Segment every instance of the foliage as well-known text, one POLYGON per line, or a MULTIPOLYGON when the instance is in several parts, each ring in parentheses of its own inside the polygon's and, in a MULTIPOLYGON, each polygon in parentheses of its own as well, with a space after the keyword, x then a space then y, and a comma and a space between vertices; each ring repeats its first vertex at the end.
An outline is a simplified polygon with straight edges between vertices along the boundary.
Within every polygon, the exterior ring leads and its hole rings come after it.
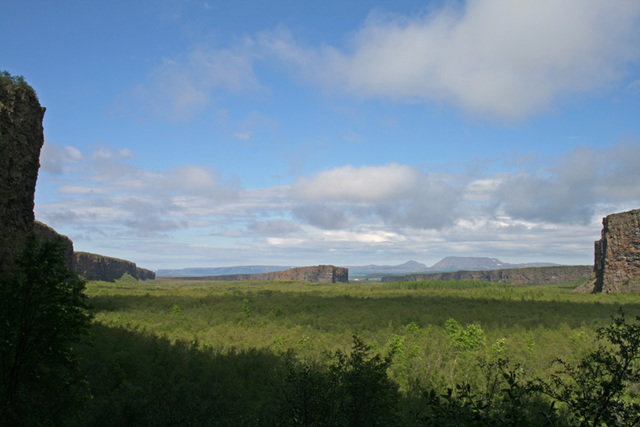
POLYGON ((369 355, 371 347, 365 344, 358 335, 354 334, 352 352, 347 354, 339 350, 333 354, 328 369, 324 370, 306 364, 301 367, 294 365, 287 378, 287 383, 283 392, 284 416, 290 424, 307 426, 328 425, 370 426, 392 425, 396 417, 397 403, 400 397, 396 386, 386 374, 391 362, 392 354, 383 357, 379 354, 369 355))
MULTIPOLYGON (((183 282, 167 280, 130 283, 125 281, 89 283, 87 290, 96 320, 92 328, 94 347, 80 347, 94 400, 78 419, 76 425, 152 425, 172 423, 198 425, 349 425, 374 412, 380 425, 568 425, 575 420, 566 404, 542 392, 536 378, 550 379, 554 359, 560 358, 575 365, 595 350, 597 332, 623 304, 628 314, 640 315, 640 295, 576 294, 567 285, 531 286, 481 286, 444 282, 411 288, 372 284, 314 284, 302 282, 183 282), (369 402, 381 402, 371 411, 369 402), (356 329, 360 346, 351 334, 356 329), (356 393, 357 388, 373 394, 356 393)), ((637 402, 634 383, 626 385, 623 401, 637 402)))
POLYGON ((550 396, 566 405, 575 424, 587 426, 610 425, 637 425, 640 421, 640 402, 637 391, 640 380, 640 317, 636 317, 636 323, 632 324, 626 321, 624 313, 620 311, 611 324, 598 330, 598 338, 601 342, 597 349, 575 363, 558 360, 559 369, 552 374, 549 382, 539 381, 539 388, 550 396), (631 395, 631 391, 635 386, 636 392, 631 395))
POLYGON ((445 329, 450 340, 450 344, 456 353, 462 353, 472 351, 477 349, 485 343, 485 333, 479 325, 475 324, 471 324, 464 327, 459 324, 455 319, 449 318, 445 324, 445 329))
MULTIPOLYGON (((36 96, 34 89, 28 84, 22 76, 13 76, 7 71, 0 71, 0 89, 4 89, 11 86, 20 88, 29 92, 36 96)), ((6 90, 0 90, 0 113, 5 109, 5 105, 7 101, 6 97, 6 90)))
POLYGON ((488 426, 553 425, 562 424, 553 411, 553 404, 549 407, 526 378, 526 374, 521 365, 512 365, 508 360, 498 359, 482 366, 487 380, 484 387, 475 386, 468 382, 458 384, 442 393, 432 388, 422 392, 422 407, 416 417, 421 425, 434 426, 459 426, 463 425, 488 426))
POLYGON ((25 248, 17 260, 17 270, 0 284, 0 357, 2 365, 2 387, 0 391, 0 401, 4 403, 0 409, 0 419, 29 424, 58 419, 78 401, 83 384, 72 346, 78 342, 89 323, 90 318, 86 311, 86 298, 83 291, 86 284, 65 266, 64 259, 64 249, 59 242, 39 242, 32 233, 27 240, 25 248))

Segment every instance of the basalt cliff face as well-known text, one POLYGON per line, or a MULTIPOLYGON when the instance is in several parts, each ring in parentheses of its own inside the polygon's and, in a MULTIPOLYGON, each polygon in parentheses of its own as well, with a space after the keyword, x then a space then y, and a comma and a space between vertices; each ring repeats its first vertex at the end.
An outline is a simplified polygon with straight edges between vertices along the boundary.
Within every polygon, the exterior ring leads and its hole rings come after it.
POLYGON ((39 156, 44 140, 42 122, 45 110, 40 104, 34 91, 20 78, 14 78, 3 72, 0 76, 0 272, 4 272, 14 265, 16 255, 21 251, 28 233, 33 230, 34 218, 34 196, 39 167, 39 156))
POLYGON ((391 276, 382 278, 382 282, 405 281, 436 280, 449 280, 462 281, 466 280, 515 284, 521 285, 528 284, 546 284, 587 279, 594 269, 590 266, 553 266, 551 267, 537 267, 521 268, 498 270, 477 270, 424 274, 417 274, 405 276, 391 276))
POLYGON ((621 292, 640 292, 640 209, 613 214, 603 218, 603 227, 600 240, 595 242, 594 267, 595 279, 592 292, 616 293, 621 292))
POLYGON ((236 281, 254 280, 257 281, 305 281, 315 283, 338 283, 336 282, 348 283, 348 268, 338 267, 330 265, 318 265, 320 266, 301 267, 280 271, 266 273, 208 276, 203 276, 197 277, 195 276, 183 277, 179 279, 192 280, 236 281))
POLYGON ((151 280, 155 279, 155 272, 138 267, 135 263, 125 260, 84 252, 75 252, 75 271, 81 276, 89 280, 114 281, 120 278, 126 273, 139 280, 151 280))

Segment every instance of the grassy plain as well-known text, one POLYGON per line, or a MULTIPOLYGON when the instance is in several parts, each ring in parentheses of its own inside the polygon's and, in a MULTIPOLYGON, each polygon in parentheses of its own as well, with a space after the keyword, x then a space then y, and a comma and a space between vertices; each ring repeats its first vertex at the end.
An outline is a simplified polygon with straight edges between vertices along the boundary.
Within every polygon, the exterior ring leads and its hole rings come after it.
POLYGON ((629 316, 640 315, 640 295, 577 294, 572 292, 575 283, 547 286, 513 286, 475 282, 407 282, 368 284, 316 284, 296 282, 199 282, 160 280, 144 283, 125 280, 116 283, 92 282, 86 288, 97 322, 138 332, 142 331, 176 341, 194 342, 222 353, 239 350, 264 349, 280 352, 292 349, 299 357, 317 360, 325 351, 350 350, 354 331, 375 348, 384 349, 409 333, 416 359, 423 362, 425 371, 438 370, 455 358, 443 328, 449 317, 463 325, 478 324, 485 333, 484 350, 499 349, 506 355, 539 371, 545 369, 556 357, 571 358, 574 353, 581 353, 594 342, 596 328, 606 325, 621 306, 629 316), (440 366, 429 366, 437 361, 440 366))
POLYGON ((171 390, 172 399, 179 399, 197 392, 198 376, 209 378, 206 383, 216 391, 217 409, 240 419, 250 413, 254 420, 269 404, 267 395, 276 393, 279 386, 274 379, 286 377, 287 359, 322 366, 334 351, 351 352, 354 332, 378 354, 394 354, 387 374, 402 392, 423 388, 445 389, 463 381, 483 382, 482 366, 489 361, 504 357, 523 366, 529 376, 546 377, 555 359, 575 360, 595 348, 597 328, 607 325, 621 307, 630 319, 640 314, 640 295, 581 294, 572 292, 577 283, 539 286, 514 286, 476 282, 414 282, 335 284, 315 284, 300 282, 205 282, 161 280, 140 283, 125 277, 116 283, 90 282, 86 290, 95 318, 92 334, 94 345, 86 350, 86 358, 101 366, 93 366, 98 384, 105 365, 121 373, 121 380, 102 390, 93 391, 98 400, 104 395, 104 415, 92 414, 89 422, 108 420, 116 411, 123 420, 131 412, 131 421, 141 422, 142 406, 152 403, 122 403, 115 412, 113 407, 114 389, 121 396, 127 395, 126 387, 145 388, 140 383, 166 375, 157 388, 171 390), (453 318, 461 331, 475 330, 474 342, 468 347, 454 345, 455 338, 446 326, 453 318), (178 373, 175 366, 192 366, 196 359, 207 366, 178 373), (171 374, 157 374, 163 363, 171 367, 171 374), (183 391, 178 384, 185 381, 183 391))

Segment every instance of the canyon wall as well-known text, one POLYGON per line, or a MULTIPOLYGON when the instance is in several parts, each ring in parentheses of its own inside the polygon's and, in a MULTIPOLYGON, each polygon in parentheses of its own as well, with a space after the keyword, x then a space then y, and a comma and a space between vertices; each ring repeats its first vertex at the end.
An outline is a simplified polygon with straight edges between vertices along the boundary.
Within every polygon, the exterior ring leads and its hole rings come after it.
POLYGON ((595 281, 593 287, 593 292, 615 293, 622 292, 640 292, 640 209, 609 215, 603 218, 603 227, 600 240, 595 242, 594 253, 594 265, 595 281))
POLYGON ((592 273, 594 267, 588 266, 553 266, 551 267, 535 267, 495 270, 481 270, 445 272, 441 273, 417 274, 402 276, 391 276, 382 278, 382 282, 407 281, 440 280, 467 281, 465 280, 515 284, 519 285, 532 284, 546 284, 557 283, 576 280, 586 280, 592 273))
POLYGON ((75 255, 76 272, 81 276, 88 280, 114 281, 120 278, 126 273, 139 280, 150 280, 155 279, 155 272, 140 268, 134 263, 130 261, 84 252, 76 252, 75 255))
POLYGON ((315 283, 338 283, 336 282, 348 283, 348 268, 338 267, 330 265, 318 265, 320 266, 301 267, 280 271, 266 273, 250 274, 225 275, 211 276, 192 276, 176 278, 183 280, 202 280, 225 281, 305 281, 315 283))
POLYGON ((12 77, 3 71, 0 75, 0 273, 5 272, 14 265, 16 255, 22 250, 27 234, 32 231, 34 222, 34 196, 39 167, 39 156, 44 140, 42 122, 46 110, 40 105, 34 90, 20 77, 12 77))

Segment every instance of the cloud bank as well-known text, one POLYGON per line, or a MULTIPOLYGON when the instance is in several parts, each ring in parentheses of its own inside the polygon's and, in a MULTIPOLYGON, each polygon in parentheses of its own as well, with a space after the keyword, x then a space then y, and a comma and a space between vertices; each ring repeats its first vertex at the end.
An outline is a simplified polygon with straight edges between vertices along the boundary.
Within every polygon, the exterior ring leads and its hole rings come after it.
POLYGON ((291 251, 291 257, 303 246, 330 254, 336 251, 407 250, 425 251, 425 247, 457 253, 483 249, 483 253, 514 249, 512 254, 537 253, 537 258, 545 254, 545 242, 556 246, 559 255, 581 251, 590 257, 592 240, 598 235, 600 218, 609 213, 635 208, 640 204, 640 141, 616 145, 606 150, 578 147, 544 164, 510 173, 433 173, 397 163, 375 166, 339 166, 308 176, 301 176, 291 185, 263 188, 244 188, 223 178, 209 167, 186 165, 160 172, 143 170, 130 165, 122 150, 107 150, 98 157, 95 153, 77 155, 76 150, 53 145, 43 152, 43 165, 58 162, 60 152, 73 153, 59 167, 73 166, 75 172, 63 179, 55 173, 56 168, 44 173, 38 185, 56 185, 58 200, 36 204, 36 213, 39 219, 55 227, 70 227, 80 236, 91 235, 134 236, 146 238, 163 237, 195 232, 205 241, 234 241, 233 247, 246 245, 253 251, 291 251))

